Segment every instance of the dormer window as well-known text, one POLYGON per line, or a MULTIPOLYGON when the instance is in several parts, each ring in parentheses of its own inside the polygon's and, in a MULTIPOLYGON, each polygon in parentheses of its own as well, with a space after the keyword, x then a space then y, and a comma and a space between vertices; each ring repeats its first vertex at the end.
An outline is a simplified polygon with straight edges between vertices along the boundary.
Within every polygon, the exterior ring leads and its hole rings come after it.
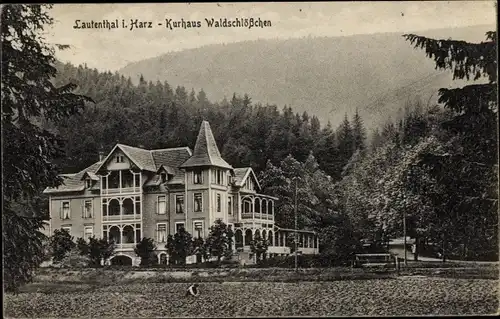
POLYGON ((161 183, 165 183, 167 180, 167 173, 163 172, 161 174, 160 172, 161 182, 161 183))
POLYGON ((92 185, 92 180, 89 178, 85 180, 85 188, 90 188, 92 185))
POLYGON ((122 155, 117 155, 116 158, 116 163, 123 163, 124 161, 124 156, 122 155))

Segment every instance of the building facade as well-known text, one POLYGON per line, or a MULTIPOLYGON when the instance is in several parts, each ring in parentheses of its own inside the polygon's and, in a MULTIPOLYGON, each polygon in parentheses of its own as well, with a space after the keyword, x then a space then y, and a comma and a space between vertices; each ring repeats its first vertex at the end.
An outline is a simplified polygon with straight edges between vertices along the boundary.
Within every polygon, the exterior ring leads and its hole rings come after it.
MULTIPOLYGON (((134 252, 135 245, 144 237, 152 238, 156 241, 158 260, 164 263, 167 259, 165 244, 169 234, 175 234, 182 226, 195 237, 207 237, 210 227, 218 218, 231 226, 235 234, 233 250, 242 255, 250 251, 250 242, 257 232, 271 243, 267 251, 268 255, 288 255, 291 249, 286 245, 287 239, 295 230, 281 228, 275 224, 275 204, 278 198, 258 193, 261 188, 252 168, 233 168, 221 156, 208 122, 203 120, 193 152, 189 147, 149 150, 118 144, 106 156, 102 156, 98 162, 77 173, 63 175, 64 184, 57 188, 48 188, 44 191, 49 197, 51 221, 48 231, 51 235, 54 229, 65 228, 76 238, 105 237, 117 243, 116 256, 129 257, 131 263, 137 265, 140 261, 134 252)), ((318 252, 318 237, 313 231, 298 231, 298 251, 304 254, 314 254, 318 252)), ((194 256, 190 256, 187 262, 195 262, 194 256)))

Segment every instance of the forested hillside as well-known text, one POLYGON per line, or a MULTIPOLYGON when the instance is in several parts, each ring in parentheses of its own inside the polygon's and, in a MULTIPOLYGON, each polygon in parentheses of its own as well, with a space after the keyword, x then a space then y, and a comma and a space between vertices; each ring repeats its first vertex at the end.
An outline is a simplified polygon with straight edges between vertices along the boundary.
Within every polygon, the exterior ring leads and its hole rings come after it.
MULTIPOLYGON (((226 96, 229 100, 234 92, 246 93, 256 102, 290 106, 297 112, 314 110, 314 114, 324 121, 330 120, 335 127, 341 123, 345 112, 352 117, 356 108, 365 120, 365 125, 371 129, 383 124, 388 117, 395 119, 401 116, 399 110, 408 98, 437 101, 437 90, 444 87, 463 86, 465 82, 459 79, 453 81, 451 74, 435 69, 433 62, 412 48, 402 37, 402 33, 388 33, 384 34, 360 35, 341 37, 328 37, 262 40, 204 46, 199 48, 167 53, 158 57, 132 63, 123 68, 119 72, 137 83, 141 74, 148 80, 168 81, 172 86, 183 85, 188 90, 204 90, 211 101, 220 101, 226 96)), ((453 38, 473 42, 484 41, 484 33, 495 26, 479 26, 425 31, 423 35, 439 39, 453 38)))
POLYGON ((135 86, 130 79, 117 74, 103 73, 81 66, 77 67, 67 64, 58 66, 59 71, 55 85, 71 82, 78 85, 76 92, 90 97, 97 103, 88 105, 80 116, 74 116, 59 122, 54 126, 67 140, 65 148, 67 155, 62 165, 67 173, 86 167, 96 161, 99 150, 109 151, 117 142, 147 148, 158 148, 184 146, 193 147, 200 124, 203 119, 209 120, 218 144, 225 159, 234 166, 252 166, 258 171, 264 168, 268 160, 276 164, 291 153, 299 161, 305 160, 311 150, 318 159, 321 167, 334 178, 338 178, 342 169, 356 148, 363 147, 366 134, 361 117, 357 115, 351 118, 346 118, 340 127, 333 127, 327 123, 323 123, 314 115, 306 112, 296 113, 289 107, 279 107, 271 105, 254 104, 249 96, 233 95, 231 99, 214 102, 208 100, 204 91, 188 91, 183 87, 172 87, 166 82, 148 82, 143 79, 135 86), (352 124, 359 139, 355 142, 351 137, 349 131, 352 124))
POLYGON ((167 81, 154 83, 141 77, 137 85, 120 74, 103 73, 80 66, 60 65, 56 85, 72 82, 78 85, 77 92, 92 97, 96 104, 89 103, 81 115, 59 121, 53 128, 66 137, 66 156, 60 164, 70 173, 96 162, 98 150, 108 151, 117 143, 150 148, 193 146, 201 121, 209 120, 224 158, 234 166, 252 166, 257 171, 265 192, 280 198, 275 220, 285 227, 293 228, 294 179, 298 177, 298 227, 319 230, 324 251, 346 258, 364 242, 372 242, 382 250, 387 239, 402 235, 402 222, 405 218, 408 234, 417 238, 422 251, 439 243, 442 256, 467 259, 497 259, 498 190, 492 186, 498 183, 496 111, 496 34, 488 33, 486 42, 478 44, 449 40, 438 41, 413 36, 417 44, 428 47, 437 68, 453 70, 453 76, 467 83, 463 88, 434 90, 434 94, 440 98, 441 107, 425 99, 409 98, 399 102, 400 116, 396 121, 387 116, 383 124, 375 128, 369 139, 363 117, 354 109, 354 114, 336 113, 343 120, 337 125, 321 122, 315 114, 297 113, 291 108, 254 103, 251 96, 232 94, 230 99, 210 101, 204 91, 189 91, 181 86, 173 87, 167 81), (472 60, 462 59, 466 48, 472 60), (455 62, 449 66, 446 62, 450 54, 455 62), (480 66, 463 65, 469 61, 480 66), (476 78, 482 78, 482 82, 471 82, 476 78))

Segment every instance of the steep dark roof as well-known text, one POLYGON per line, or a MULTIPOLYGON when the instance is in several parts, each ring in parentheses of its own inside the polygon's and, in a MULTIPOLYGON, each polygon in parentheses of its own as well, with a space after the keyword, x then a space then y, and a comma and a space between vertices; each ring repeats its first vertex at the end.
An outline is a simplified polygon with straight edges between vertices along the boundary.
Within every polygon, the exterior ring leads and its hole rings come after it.
POLYGON ((207 121, 203 121, 201 125, 194 149, 193 154, 186 162, 181 165, 181 168, 203 166, 214 166, 224 168, 232 169, 232 166, 227 163, 221 156, 214 137, 209 124, 207 121))
POLYGON ((177 148, 165 149, 151 151, 154 162, 157 169, 159 169, 163 165, 168 173, 171 169, 174 173, 174 177, 169 182, 169 184, 173 184, 184 183, 184 172, 180 169, 180 165, 186 161, 192 154, 191 150, 187 147, 181 147, 177 148))
POLYGON ((249 167, 244 167, 246 168, 235 168, 234 171, 234 184, 237 186, 242 186, 243 181, 247 173, 250 169, 249 167))
POLYGON ((157 169, 151 151, 143 149, 122 144, 117 144, 123 152, 143 170, 151 171, 155 172, 157 169))
MULTIPOLYGON (((152 150, 147 150, 120 144, 118 144, 113 150, 118 147, 135 163, 144 170, 157 172, 159 168, 163 166, 168 173, 174 175, 168 184, 180 184, 184 183, 184 172, 178 167, 183 163, 192 155, 191 150, 187 147, 152 150)), ((87 175, 96 182, 90 189, 100 189, 100 180, 96 174, 105 161, 95 163, 89 167, 77 173, 71 174, 61 174, 65 183, 57 188, 46 188, 43 193, 55 193, 64 192, 83 191, 85 188, 83 178, 87 175)), ((157 176, 145 182, 146 186, 159 184, 159 180, 157 176)))
MULTIPOLYGON (((72 174, 60 174, 63 179, 63 184, 56 188, 46 188, 43 193, 73 192, 74 191, 83 191, 85 186, 83 181, 81 180, 85 173, 94 174, 97 169, 101 164, 101 162, 97 162, 78 173, 72 174)), ((98 184, 101 181, 97 181, 98 184)))
POLYGON ((256 176, 252 168, 250 167, 247 167, 243 168, 235 168, 234 171, 234 182, 235 186, 239 186, 239 187, 243 186, 244 183, 248 176, 252 175, 253 176, 258 188, 260 189, 260 185, 256 176))

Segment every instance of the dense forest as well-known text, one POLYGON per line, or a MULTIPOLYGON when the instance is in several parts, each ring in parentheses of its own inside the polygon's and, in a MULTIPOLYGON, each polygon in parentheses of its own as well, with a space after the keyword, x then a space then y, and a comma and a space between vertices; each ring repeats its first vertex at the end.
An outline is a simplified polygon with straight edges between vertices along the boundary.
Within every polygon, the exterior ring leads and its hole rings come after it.
POLYGON ((366 145, 366 134, 361 117, 357 114, 350 120, 346 115, 339 127, 335 128, 328 124, 322 125, 317 117, 306 112, 299 114, 286 106, 281 109, 274 105, 253 104, 250 96, 234 94, 230 100, 225 99, 215 103, 208 100, 204 91, 196 92, 189 92, 183 87, 172 88, 167 82, 148 82, 143 79, 135 86, 129 78, 107 72, 103 73, 82 66, 76 67, 69 64, 58 66, 56 85, 70 82, 78 85, 76 93, 86 95, 93 99, 95 103, 89 103, 80 116, 73 116, 57 123, 54 127, 66 140, 66 156, 61 163, 66 172, 73 172, 84 168, 97 161, 98 150, 109 151, 117 142, 148 149, 183 146, 193 147, 202 120, 209 121, 222 154, 227 161, 235 167, 251 166, 258 172, 264 169, 268 160, 276 164, 290 154, 299 161, 304 161, 311 151, 317 157, 321 168, 335 180, 339 180, 342 169, 357 148, 363 149, 366 145))

